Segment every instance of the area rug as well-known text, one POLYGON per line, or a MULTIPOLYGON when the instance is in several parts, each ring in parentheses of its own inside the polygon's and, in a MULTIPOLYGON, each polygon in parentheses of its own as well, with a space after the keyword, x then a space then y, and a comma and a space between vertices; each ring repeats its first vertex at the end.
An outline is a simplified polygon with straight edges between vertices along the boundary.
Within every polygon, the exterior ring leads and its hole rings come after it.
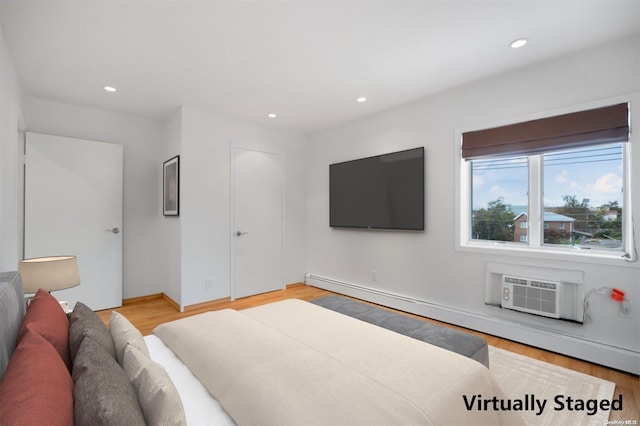
POLYGON ((604 402, 611 401, 614 396, 615 384, 611 382, 504 350, 490 346, 489 351, 491 370, 493 376, 510 399, 534 398, 541 401, 546 401, 546 406, 540 415, 536 415, 536 410, 523 411, 522 414, 527 424, 536 425, 556 425, 560 424, 585 425, 604 425, 609 418, 610 409, 602 409, 596 405, 604 402))
MULTIPOLYGON (((526 423, 532 425, 604 425, 609 418, 610 408, 601 406, 609 404, 614 396, 615 384, 611 382, 504 350, 489 346, 488 351, 489 364, 492 374, 512 404, 522 404, 521 413, 526 423)), ((432 340, 433 333, 415 332, 419 329, 414 322, 400 321, 392 317, 410 318, 405 315, 386 310, 341 296, 328 296, 310 301, 316 304, 424 341, 432 340)), ((453 350, 441 342, 437 345, 453 350)), ((423 323, 424 321, 414 319, 413 321, 423 323)), ((441 326, 435 326, 439 328, 448 328, 441 326)))
POLYGON ((471 358, 489 367, 489 357, 487 341, 474 335, 405 315, 389 310, 341 296, 326 296, 310 301, 315 304, 352 317, 413 338, 419 340, 424 341, 471 358))

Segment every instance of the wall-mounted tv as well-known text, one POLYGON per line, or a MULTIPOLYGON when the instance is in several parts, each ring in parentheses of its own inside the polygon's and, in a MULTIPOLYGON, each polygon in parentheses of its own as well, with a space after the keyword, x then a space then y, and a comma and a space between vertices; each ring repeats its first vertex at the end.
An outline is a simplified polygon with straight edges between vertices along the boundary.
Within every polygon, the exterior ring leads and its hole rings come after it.
POLYGON ((424 230, 424 220, 425 174, 424 147, 412 149, 329 165, 330 185, 330 227, 382 229, 424 230))

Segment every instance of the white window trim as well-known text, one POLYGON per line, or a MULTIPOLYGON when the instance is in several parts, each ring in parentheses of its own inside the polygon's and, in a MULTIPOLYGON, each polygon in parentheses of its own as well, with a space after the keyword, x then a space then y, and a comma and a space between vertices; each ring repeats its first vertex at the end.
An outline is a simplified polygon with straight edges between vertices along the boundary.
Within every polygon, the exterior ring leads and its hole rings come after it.
MULTIPOLYGON (((640 220, 632 213, 640 211, 640 195, 633 200, 631 195, 634 189, 631 184, 631 163, 640 164, 640 147, 632 148, 634 142, 631 140, 626 144, 623 164, 625 184, 623 230, 625 245, 623 252, 594 251, 572 247, 563 247, 542 245, 543 227, 540 223, 542 204, 529 203, 529 245, 518 242, 480 241, 471 239, 471 220, 470 216, 471 206, 471 163, 462 159, 461 153, 463 133, 480 129, 503 126, 522 122, 625 102, 630 104, 631 118, 630 123, 630 139, 633 139, 633 122, 640 122, 640 92, 629 95, 621 96, 558 109, 529 114, 499 121, 455 128, 454 180, 455 184, 455 218, 454 227, 455 247, 457 251, 510 256, 598 263, 619 266, 640 267, 633 228, 640 229, 640 220), (538 229, 541 232, 530 232, 538 229), (636 157, 636 162, 631 160, 636 157)), ((529 156, 529 193, 534 195, 533 199, 542 200, 542 177, 541 156, 529 156)), ((640 138, 636 138, 635 144, 640 144, 640 138)), ((634 172, 640 175, 640 166, 634 172)))

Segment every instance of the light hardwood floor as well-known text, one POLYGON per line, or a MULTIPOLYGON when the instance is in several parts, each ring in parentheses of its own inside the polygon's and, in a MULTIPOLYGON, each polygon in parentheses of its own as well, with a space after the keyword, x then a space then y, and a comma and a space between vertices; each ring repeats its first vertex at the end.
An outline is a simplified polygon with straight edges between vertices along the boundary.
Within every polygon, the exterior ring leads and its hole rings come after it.
MULTIPOLYGON (((127 300, 124 305, 116 310, 125 316, 145 335, 150 334, 155 327, 162 323, 213 310, 231 308, 239 310, 280 300, 295 298, 305 300, 310 300, 335 293, 302 284, 289 285, 284 291, 277 291, 231 301, 227 299, 204 303, 196 306, 189 307, 184 313, 180 313, 173 304, 161 295, 149 296, 127 300)), ((414 315, 404 313, 412 317, 468 332, 482 337, 492 346, 496 347, 597 377, 616 383, 615 396, 622 395, 623 399, 623 411, 612 411, 609 420, 636 421, 632 424, 640 425, 640 378, 634 375, 573 358, 539 349, 508 340, 414 315)), ((98 311, 98 316, 108 325, 111 310, 98 311)))

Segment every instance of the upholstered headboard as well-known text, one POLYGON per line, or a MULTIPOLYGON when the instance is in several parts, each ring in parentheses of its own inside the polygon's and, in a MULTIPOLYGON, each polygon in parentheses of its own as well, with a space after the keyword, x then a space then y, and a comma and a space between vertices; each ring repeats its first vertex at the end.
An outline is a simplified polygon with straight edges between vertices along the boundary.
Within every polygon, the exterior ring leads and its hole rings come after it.
POLYGON ((17 272, 2 272, 0 275, 0 379, 2 379, 8 363, 15 349, 17 333, 25 315, 25 305, 21 275, 17 272))

